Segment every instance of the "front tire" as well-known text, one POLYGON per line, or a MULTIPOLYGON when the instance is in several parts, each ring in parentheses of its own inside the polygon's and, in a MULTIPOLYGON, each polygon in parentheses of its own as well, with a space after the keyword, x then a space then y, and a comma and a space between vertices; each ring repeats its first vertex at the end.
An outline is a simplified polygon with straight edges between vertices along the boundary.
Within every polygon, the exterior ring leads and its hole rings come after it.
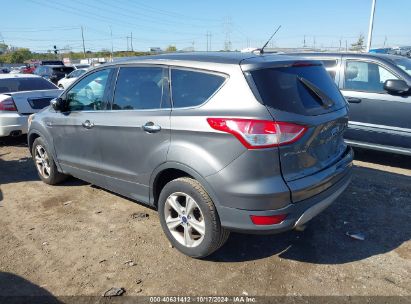
POLYGON ((32 157, 39 176, 41 180, 45 183, 50 185, 54 185, 59 183, 63 181, 67 178, 67 175, 58 172, 55 162, 52 155, 49 151, 42 137, 37 137, 33 143, 32 150, 32 157))
POLYGON ((161 192, 158 205, 158 210, 162 227, 167 237, 173 246, 186 255, 196 258, 206 257, 221 247, 227 240, 229 236, 229 232, 221 226, 217 211, 211 199, 205 190, 199 182, 191 178, 183 177, 174 180, 165 185, 161 192))

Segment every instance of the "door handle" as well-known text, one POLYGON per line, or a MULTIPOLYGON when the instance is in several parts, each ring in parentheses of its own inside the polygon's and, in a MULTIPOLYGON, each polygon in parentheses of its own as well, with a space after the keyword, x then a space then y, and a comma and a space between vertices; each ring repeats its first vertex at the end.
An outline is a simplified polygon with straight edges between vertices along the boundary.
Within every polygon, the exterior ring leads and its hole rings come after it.
POLYGON ((86 120, 86 121, 82 123, 82 126, 87 129, 90 129, 94 127, 94 124, 88 120, 86 120))
POLYGON ((161 129, 162 128, 158 125, 156 125, 152 122, 148 122, 144 125, 142 126, 143 130, 149 133, 155 133, 160 131, 161 129))
POLYGON ((362 100, 360 98, 350 97, 346 97, 347 102, 352 103, 361 103, 362 100))

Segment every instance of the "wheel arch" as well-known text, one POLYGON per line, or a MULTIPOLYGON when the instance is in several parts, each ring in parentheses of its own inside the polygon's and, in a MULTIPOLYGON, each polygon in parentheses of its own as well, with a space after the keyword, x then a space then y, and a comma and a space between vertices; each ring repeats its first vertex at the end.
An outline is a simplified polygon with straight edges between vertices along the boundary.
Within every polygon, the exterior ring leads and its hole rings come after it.
POLYGON ((34 141, 39 137, 41 137, 46 143, 49 149, 49 151, 52 155, 57 168, 59 172, 63 172, 57 159, 57 157, 53 143, 52 138, 50 139, 41 131, 36 128, 34 128, 29 131, 27 139, 28 141, 28 147, 31 155, 32 153, 32 149, 34 141))
POLYGON ((174 162, 166 162, 156 168, 153 172, 150 179, 150 204, 157 208, 158 204, 158 199, 162 189, 168 182, 177 178, 182 177, 189 177, 194 179, 198 181, 204 188, 216 206, 219 205, 216 195, 211 187, 205 179, 196 171, 190 167, 180 163, 174 162))
POLYGON ((29 133, 28 138, 28 145, 30 153, 30 155, 32 150, 33 144, 36 138, 41 137, 40 133, 36 131, 33 131, 29 133))

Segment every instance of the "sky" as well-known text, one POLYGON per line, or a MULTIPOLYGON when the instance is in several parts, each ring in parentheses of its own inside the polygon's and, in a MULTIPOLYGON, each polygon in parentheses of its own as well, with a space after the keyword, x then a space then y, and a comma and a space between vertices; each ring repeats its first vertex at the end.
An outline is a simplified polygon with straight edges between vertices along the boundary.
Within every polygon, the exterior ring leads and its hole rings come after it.
MULTIPOLYGON (((131 41, 134 50, 146 51, 151 47, 165 48, 169 45, 174 45, 179 49, 191 47, 199 51, 210 50, 222 50, 230 40, 232 50, 250 47, 261 47, 280 24, 281 28, 269 46, 278 47, 302 47, 305 43, 306 47, 338 48, 355 42, 361 33, 367 37, 372 0, 256 0, 252 1, 232 0, 159 0, 153 1, 131 0, 65 0, 0 0, 1 7, 0 30, 0 40, 9 45, 29 48, 33 51, 42 52, 52 49, 55 44, 58 49, 82 50, 81 27, 83 31, 86 50, 96 51, 113 47, 114 51, 131 49, 131 41)), ((377 0, 372 47, 411 45, 411 0, 377 0)))

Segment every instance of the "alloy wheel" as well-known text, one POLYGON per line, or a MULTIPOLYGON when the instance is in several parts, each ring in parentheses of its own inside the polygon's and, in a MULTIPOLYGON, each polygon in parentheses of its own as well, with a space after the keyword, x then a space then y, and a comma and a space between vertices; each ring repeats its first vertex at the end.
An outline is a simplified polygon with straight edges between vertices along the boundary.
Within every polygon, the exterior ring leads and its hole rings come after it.
POLYGON ((35 161, 37 169, 41 176, 46 179, 50 177, 51 170, 50 167, 50 161, 48 155, 46 151, 42 145, 37 145, 35 151, 35 161))
POLYGON ((190 196, 181 192, 177 192, 170 195, 165 202, 164 214, 167 227, 174 238, 181 244, 187 247, 196 247, 201 244, 204 238, 206 230, 204 217, 196 201, 190 196))

